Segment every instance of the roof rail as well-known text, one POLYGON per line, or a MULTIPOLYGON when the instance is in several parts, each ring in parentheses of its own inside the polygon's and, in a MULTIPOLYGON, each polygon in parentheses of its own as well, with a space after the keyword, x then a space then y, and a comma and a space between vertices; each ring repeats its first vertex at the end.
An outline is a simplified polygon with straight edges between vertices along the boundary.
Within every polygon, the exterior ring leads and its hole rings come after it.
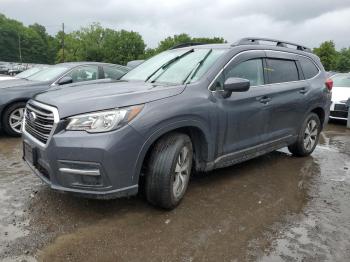
POLYGON ((170 50, 180 48, 186 47, 200 45, 204 45, 208 43, 193 42, 189 42, 187 43, 181 43, 174 46, 169 49, 170 50))
POLYGON ((276 43, 276 46, 281 47, 288 48, 288 45, 295 46, 297 50, 308 52, 312 53, 312 50, 309 48, 299 44, 294 43, 281 40, 267 38, 251 37, 247 37, 239 40, 230 46, 245 45, 249 45, 254 44, 258 45, 260 44, 259 41, 262 41, 276 43))

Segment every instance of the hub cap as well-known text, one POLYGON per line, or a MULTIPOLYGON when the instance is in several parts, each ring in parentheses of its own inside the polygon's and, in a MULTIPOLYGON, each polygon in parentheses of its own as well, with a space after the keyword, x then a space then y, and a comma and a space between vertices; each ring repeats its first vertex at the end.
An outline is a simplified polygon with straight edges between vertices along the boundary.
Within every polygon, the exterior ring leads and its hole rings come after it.
POLYGON ((308 151, 312 150, 316 142, 318 134, 318 128, 317 124, 315 120, 311 119, 308 123, 305 130, 304 139, 304 148, 308 151))
POLYGON ((9 120, 9 124, 12 130, 17 133, 20 134, 21 132, 21 126, 24 114, 24 108, 19 108, 15 110, 10 114, 9 120))
POLYGON ((189 149, 185 146, 184 146, 179 154, 175 169, 175 172, 173 186, 173 193, 176 198, 180 198, 182 194, 186 188, 189 178, 190 170, 190 168, 189 149))

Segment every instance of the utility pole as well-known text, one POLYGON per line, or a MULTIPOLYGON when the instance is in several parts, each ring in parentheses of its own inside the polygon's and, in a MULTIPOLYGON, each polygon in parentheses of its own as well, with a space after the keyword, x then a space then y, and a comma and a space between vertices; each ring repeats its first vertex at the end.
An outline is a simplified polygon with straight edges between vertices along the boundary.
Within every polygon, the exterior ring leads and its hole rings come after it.
POLYGON ((20 34, 21 33, 17 32, 18 36, 18 41, 19 55, 20 61, 22 64, 22 60, 21 45, 21 41, 20 34))
POLYGON ((62 33, 63 31, 62 38, 62 53, 63 63, 65 60, 65 34, 64 23, 62 23, 62 33))

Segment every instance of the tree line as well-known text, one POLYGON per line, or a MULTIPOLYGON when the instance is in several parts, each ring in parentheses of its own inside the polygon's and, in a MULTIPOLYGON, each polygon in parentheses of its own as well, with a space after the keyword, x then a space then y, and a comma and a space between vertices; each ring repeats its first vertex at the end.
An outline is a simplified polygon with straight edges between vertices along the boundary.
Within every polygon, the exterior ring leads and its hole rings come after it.
MULTIPOLYGON (((91 61, 106 62, 120 64, 126 64, 129 60, 146 59, 158 53, 168 49, 178 44, 188 42, 211 43, 223 43, 227 42, 223 37, 204 38, 198 38, 192 37, 185 33, 168 37, 160 41, 157 47, 153 48, 147 48, 142 37, 138 32, 123 30, 115 30, 107 28, 103 28, 99 23, 94 23, 88 26, 72 32, 63 34, 61 30, 54 36, 49 35, 45 27, 36 23, 25 27, 21 22, 8 18, 4 15, 0 13, 0 61, 31 63, 53 64, 65 61, 91 61), (63 38, 64 40, 64 50, 63 47, 63 38)), ((333 41, 326 41, 312 51, 320 57, 326 71, 350 72, 350 47, 337 51, 333 41)))

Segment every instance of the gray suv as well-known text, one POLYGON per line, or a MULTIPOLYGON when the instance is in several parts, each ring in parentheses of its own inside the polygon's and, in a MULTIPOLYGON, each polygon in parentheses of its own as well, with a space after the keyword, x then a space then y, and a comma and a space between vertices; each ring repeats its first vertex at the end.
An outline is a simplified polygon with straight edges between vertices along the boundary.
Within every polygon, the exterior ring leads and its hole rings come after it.
POLYGON ((168 210, 177 206, 185 194, 191 174, 195 171, 207 171, 232 165, 287 146, 295 156, 309 156, 316 147, 320 133, 328 119, 331 100, 331 88, 320 60, 307 48, 300 45, 272 39, 244 38, 233 44, 197 45, 182 45, 154 56, 129 72, 116 83, 94 83, 73 88, 61 88, 38 95, 27 104, 23 126, 24 158, 35 173, 53 189, 91 197, 108 198, 136 195, 142 184, 148 202, 168 210))

